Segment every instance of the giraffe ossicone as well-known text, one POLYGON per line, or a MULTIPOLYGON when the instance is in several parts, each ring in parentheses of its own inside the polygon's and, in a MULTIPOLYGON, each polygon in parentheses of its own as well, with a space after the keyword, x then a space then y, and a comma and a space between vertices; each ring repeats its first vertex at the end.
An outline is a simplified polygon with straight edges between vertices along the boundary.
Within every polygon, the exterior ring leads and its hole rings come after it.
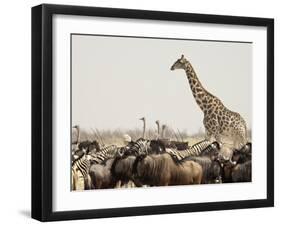
POLYGON ((213 95, 204 88, 198 78, 196 73, 191 64, 182 54, 181 57, 171 66, 171 70, 182 69, 186 72, 186 75, 194 98, 196 102, 200 108, 203 112, 204 116, 203 122, 206 132, 205 137, 209 140, 213 137, 220 143, 222 143, 222 137, 225 136, 229 138, 233 141, 234 148, 239 149, 247 143, 247 128, 246 123, 242 116, 238 113, 232 111, 225 107, 220 99, 213 95))

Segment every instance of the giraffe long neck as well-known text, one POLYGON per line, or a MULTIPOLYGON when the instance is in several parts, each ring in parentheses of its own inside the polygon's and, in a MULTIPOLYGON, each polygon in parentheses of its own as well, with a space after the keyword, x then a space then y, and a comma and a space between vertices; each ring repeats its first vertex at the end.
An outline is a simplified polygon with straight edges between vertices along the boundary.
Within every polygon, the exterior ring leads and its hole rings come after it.
POLYGON ((205 96, 209 94, 202 85, 197 76, 195 71, 192 66, 189 62, 187 62, 184 69, 186 73, 190 86, 193 95, 196 101, 196 102, 202 111, 206 110, 205 109, 203 102, 202 102, 205 96))

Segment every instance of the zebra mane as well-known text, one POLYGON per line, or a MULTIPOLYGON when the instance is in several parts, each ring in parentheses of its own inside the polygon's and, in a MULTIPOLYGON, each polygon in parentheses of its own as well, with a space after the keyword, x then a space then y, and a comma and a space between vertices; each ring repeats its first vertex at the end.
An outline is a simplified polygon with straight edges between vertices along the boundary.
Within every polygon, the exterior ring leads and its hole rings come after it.
POLYGON ((92 163, 99 164, 104 164, 107 160, 115 157, 118 149, 116 145, 109 145, 111 146, 107 146, 100 149, 100 151, 91 155, 91 159, 90 159, 92 163))
POLYGON ((211 142, 207 140, 203 140, 193 145, 192 146, 185 150, 180 151, 175 149, 166 149, 166 152, 169 153, 175 162, 180 162, 187 158, 191 156, 197 156, 211 144, 211 142))

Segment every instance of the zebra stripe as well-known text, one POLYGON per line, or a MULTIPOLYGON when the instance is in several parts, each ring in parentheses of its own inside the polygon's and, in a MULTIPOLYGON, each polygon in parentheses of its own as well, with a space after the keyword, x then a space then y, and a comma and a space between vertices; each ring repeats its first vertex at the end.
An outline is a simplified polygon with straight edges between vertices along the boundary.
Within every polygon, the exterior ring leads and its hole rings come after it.
POLYGON ((83 155, 82 157, 77 160, 73 162, 72 167, 72 172, 76 170, 79 170, 83 176, 84 179, 87 178, 90 167, 90 165, 91 165, 89 160, 86 155, 83 155))
POLYGON ((91 162, 98 164, 102 164, 103 163, 107 160, 111 158, 114 158, 118 149, 116 145, 110 145, 112 146, 102 147, 100 151, 96 153, 91 155, 91 162))
POLYGON ((77 184, 77 180, 78 180, 76 172, 76 171, 72 166, 72 173, 71 177, 72 175, 71 179, 72 185, 72 190, 76 190, 77 184))
POLYGON ((142 138, 139 139, 130 146, 129 151, 136 154, 147 154, 150 146, 150 142, 149 141, 142 138))
POLYGON ((91 180, 89 177, 89 171, 91 164, 89 160, 88 155, 84 154, 82 157, 76 160, 72 163, 72 189, 75 190, 77 189, 78 175, 78 170, 81 173, 84 181, 84 189, 90 189, 91 187, 91 180))
POLYGON ((179 151, 175 149, 166 149, 166 152, 170 154, 176 161, 180 161, 190 156, 196 156, 201 155, 199 154, 209 146, 211 145, 211 142, 207 140, 203 140, 203 141, 197 143, 193 145, 187 149, 182 151, 179 151))
POLYGON ((220 145, 219 143, 215 141, 216 142, 214 142, 209 145, 203 150, 201 152, 199 155, 206 155, 210 154, 214 151, 218 151, 220 149, 220 145))

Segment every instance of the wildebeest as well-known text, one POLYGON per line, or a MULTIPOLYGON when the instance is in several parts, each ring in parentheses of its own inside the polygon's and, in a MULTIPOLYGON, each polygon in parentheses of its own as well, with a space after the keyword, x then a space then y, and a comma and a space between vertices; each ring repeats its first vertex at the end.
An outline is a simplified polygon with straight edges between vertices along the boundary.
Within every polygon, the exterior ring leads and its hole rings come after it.
POLYGON ((134 142, 132 141, 128 143, 128 145, 119 149, 118 155, 116 156, 111 168, 111 172, 114 177, 119 181, 121 181, 121 186, 129 182, 129 181, 133 181, 136 186, 138 187, 142 186, 142 184, 134 175, 133 170, 133 166, 138 155, 147 154, 159 154, 163 153, 165 148, 163 143, 159 140, 146 140, 142 138, 141 138, 134 142))
POLYGON ((218 142, 213 142, 202 151, 199 155, 200 156, 191 156, 187 158, 186 159, 186 160, 190 160, 196 162, 200 164, 203 170, 203 174, 202 181, 203 184, 212 183, 221 183, 222 168, 219 161, 219 156, 220 146, 218 142))
POLYGON ((251 181, 252 173, 251 148, 251 143, 247 143, 246 145, 239 150, 234 150, 231 160, 232 161, 224 162, 223 169, 224 174, 223 177, 223 181, 226 182, 249 182, 251 181))
POLYGON ((138 156, 135 162, 134 167, 134 172, 136 176, 141 182, 143 184, 154 186, 181 185, 196 184, 200 184, 202 179, 202 167, 197 163, 193 161, 183 161, 180 163, 176 163, 168 153, 161 154, 154 154, 143 156, 138 156))
POLYGON ((113 158, 106 160, 105 164, 92 164, 89 171, 89 174, 91 178, 93 187, 96 189, 114 188, 116 186, 117 180, 112 176, 111 171, 111 167, 114 160, 113 158))
POLYGON ((187 142, 181 141, 170 141, 171 142, 167 145, 169 146, 165 146, 168 148, 174 148, 178 150, 185 150, 189 148, 189 142, 185 141, 187 142))
POLYGON ((185 150, 189 148, 190 146, 189 147, 189 142, 173 141, 175 140, 165 139, 157 139, 157 141, 161 142, 164 146, 166 148, 172 148, 180 151, 181 150, 185 150))
POLYGON ((232 174, 231 174, 233 183, 234 182, 250 182, 252 177, 252 160, 251 162, 252 154, 252 150, 251 152, 252 147, 251 143, 247 143, 246 145, 239 150, 235 150, 232 157, 232 162, 235 164, 232 170, 232 174))
POLYGON ((247 143, 246 145, 239 150, 234 150, 232 157, 232 161, 237 163, 238 164, 244 163, 250 160, 251 160, 252 154, 252 150, 251 152, 252 147, 251 143, 247 143))
POLYGON ((134 183, 137 187, 141 187, 143 185, 134 177, 133 170, 134 163, 137 157, 134 155, 122 155, 124 156, 119 156, 115 158, 111 168, 111 173, 112 175, 116 180, 121 182, 121 186, 128 183, 129 181, 133 181, 134 183))
POLYGON ((117 180, 112 175, 111 171, 112 165, 116 156, 117 156, 120 149, 119 147, 118 149, 116 145, 111 145, 100 149, 100 151, 90 155, 91 156, 90 161, 92 165, 91 166, 89 172, 90 176, 92 180, 93 187, 97 189, 106 188, 114 188, 116 185, 117 180))
POLYGON ((232 170, 232 182, 250 182, 252 177, 252 161, 250 160, 243 163, 235 165, 232 170))
POLYGON ((201 184, 217 183, 221 183, 222 181, 221 182, 222 169, 218 160, 213 160, 210 158, 206 156, 191 156, 184 160, 193 161, 201 165, 203 172, 201 184))
POLYGON ((90 153, 95 153, 100 151, 101 149, 99 144, 96 140, 92 141, 86 140, 87 141, 83 141, 79 143, 78 147, 80 150, 84 149, 88 151, 90 153))

